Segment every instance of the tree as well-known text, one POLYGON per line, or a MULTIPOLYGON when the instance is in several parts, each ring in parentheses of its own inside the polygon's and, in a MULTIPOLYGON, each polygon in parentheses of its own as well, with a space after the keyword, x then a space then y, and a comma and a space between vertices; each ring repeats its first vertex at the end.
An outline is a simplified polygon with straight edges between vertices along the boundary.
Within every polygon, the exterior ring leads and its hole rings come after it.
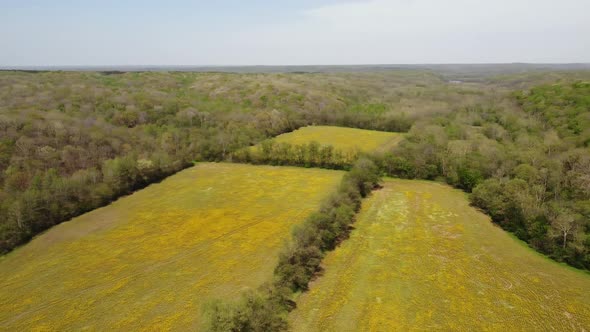
POLYGON ((357 187, 360 194, 363 197, 367 196, 374 187, 378 185, 380 178, 379 170, 373 161, 367 158, 361 158, 355 162, 353 167, 346 176, 347 181, 349 181, 357 187))
POLYGON ((577 221, 577 216, 567 209, 558 209, 552 214, 551 219, 551 226, 554 231, 561 235, 562 239, 562 248, 565 249, 568 240, 568 236, 572 234, 579 226, 579 224, 577 221))
POLYGON ((459 183, 459 186, 466 191, 471 192, 476 185, 483 180, 483 176, 481 174, 479 170, 465 166, 461 166, 457 171, 459 183))
POLYGON ((320 144, 316 141, 312 141, 308 143, 307 148, 307 155, 309 164, 312 165, 318 163, 319 159, 320 144))

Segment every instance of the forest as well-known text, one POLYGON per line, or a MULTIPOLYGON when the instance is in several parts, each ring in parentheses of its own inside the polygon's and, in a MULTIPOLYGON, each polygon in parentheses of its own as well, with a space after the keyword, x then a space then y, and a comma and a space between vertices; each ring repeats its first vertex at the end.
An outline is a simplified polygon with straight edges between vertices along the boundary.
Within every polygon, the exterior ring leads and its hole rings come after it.
POLYGON ((536 249, 559 261, 563 261, 578 268, 590 269, 590 223, 590 135, 590 82, 576 82, 564 84, 541 85, 530 90, 513 92, 513 96, 522 112, 514 113, 493 107, 480 105, 459 110, 445 115, 424 119, 417 123, 396 151, 381 156, 381 165, 388 175, 406 178, 441 179, 454 186, 472 193, 470 197, 473 204, 488 213, 494 221, 536 249))
POLYGON ((590 92, 589 73, 584 71, 515 73, 498 75, 481 75, 475 80, 458 83, 433 70, 385 70, 380 72, 257 74, 166 72, 0 72, 0 251, 7 252, 54 225, 101 206, 200 161, 219 161, 223 160, 349 169, 358 156, 344 154, 330 147, 311 143, 303 148, 266 140, 307 125, 331 125, 407 133, 406 138, 392 150, 366 155, 378 168, 381 175, 442 181, 469 192, 472 203, 490 215, 494 221, 539 251, 578 268, 590 269, 590 92), (247 148, 263 141, 261 153, 253 156, 247 148))

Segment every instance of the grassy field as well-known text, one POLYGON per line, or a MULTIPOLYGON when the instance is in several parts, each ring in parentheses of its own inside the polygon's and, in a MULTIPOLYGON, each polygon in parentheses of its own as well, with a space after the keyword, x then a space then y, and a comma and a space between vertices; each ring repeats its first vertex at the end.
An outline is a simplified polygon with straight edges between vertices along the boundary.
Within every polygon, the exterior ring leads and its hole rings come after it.
POLYGON ((322 145, 332 145, 335 149, 344 151, 357 150, 364 152, 371 152, 384 147, 393 147, 402 140, 403 134, 397 133, 339 127, 329 126, 309 126, 298 129, 292 132, 280 135, 273 139, 277 142, 283 142, 295 145, 299 145, 306 144, 312 141, 316 141, 322 145))
POLYGON ((377 191, 366 201, 350 238, 324 260, 325 274, 313 283, 309 292, 299 296, 297 309, 290 315, 290 323, 295 331, 344 331, 469 330, 586 331, 590 326, 590 275, 556 263, 536 253, 490 222, 489 218, 469 206, 464 193, 436 183, 404 180, 387 180, 383 190, 377 191))
POLYGON ((271 278, 280 247, 290 235, 290 229, 318 207, 323 198, 335 189, 341 178, 342 172, 314 169, 205 163, 186 170, 109 205, 57 226, 15 251, 0 259, 0 331, 55 330, 197 330, 202 319, 202 305, 212 298, 233 299, 245 289, 256 287, 271 278))

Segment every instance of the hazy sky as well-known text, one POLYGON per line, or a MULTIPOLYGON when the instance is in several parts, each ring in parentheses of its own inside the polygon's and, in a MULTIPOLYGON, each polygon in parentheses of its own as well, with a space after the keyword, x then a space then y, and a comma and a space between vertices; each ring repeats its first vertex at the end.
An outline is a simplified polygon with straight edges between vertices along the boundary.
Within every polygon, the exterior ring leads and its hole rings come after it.
POLYGON ((37 65, 240 65, 434 63, 543 62, 590 62, 590 0, 317 0, 282 1, 278 0, 219 0, 199 1, 177 0, 100 0, 0 0, 0 66, 37 65))

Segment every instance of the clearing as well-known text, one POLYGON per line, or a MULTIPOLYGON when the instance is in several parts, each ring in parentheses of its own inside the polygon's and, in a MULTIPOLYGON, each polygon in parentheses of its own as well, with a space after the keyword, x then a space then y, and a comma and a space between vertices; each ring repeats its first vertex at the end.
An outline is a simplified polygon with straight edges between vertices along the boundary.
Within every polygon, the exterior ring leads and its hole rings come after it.
POLYGON ((464 193, 441 184, 423 181, 387 180, 383 189, 375 192, 365 202, 350 238, 324 259, 325 274, 312 283, 310 291, 299 296, 297 309, 290 314, 290 323, 295 331, 491 330, 584 330, 590 328, 590 275, 554 262, 535 252, 490 222, 489 218, 469 205, 464 193))
POLYGON ((315 141, 322 145, 331 145, 337 150, 345 151, 358 150, 364 152, 372 152, 379 149, 386 148, 392 148, 404 138, 402 133, 385 132, 352 128, 329 126, 307 126, 286 134, 279 135, 273 139, 276 142, 283 142, 295 145, 302 145, 310 142, 315 141))
POLYGON ((339 185, 343 172, 301 168, 202 163, 106 206, 54 227, 29 243, 0 259, 0 329, 9 331, 44 330, 169 330, 197 330, 202 319, 202 306, 212 298, 231 299, 241 294, 244 289, 257 287, 271 278, 280 248, 290 236, 292 226, 304 220, 339 185))

